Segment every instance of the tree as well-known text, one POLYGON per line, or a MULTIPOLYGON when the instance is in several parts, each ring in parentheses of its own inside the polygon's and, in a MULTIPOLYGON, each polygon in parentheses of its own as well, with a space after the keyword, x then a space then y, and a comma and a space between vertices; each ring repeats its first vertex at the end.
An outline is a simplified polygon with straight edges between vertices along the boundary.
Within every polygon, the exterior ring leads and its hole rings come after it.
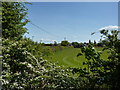
POLYGON ((27 30, 24 26, 29 22, 27 18, 26 19, 27 12, 27 8, 25 7, 25 3, 21 2, 2 2, 2 36, 5 38, 16 39, 20 39, 22 36, 27 30))
POLYGON ((57 46, 58 45, 56 41, 54 41, 54 46, 57 46))
POLYGON ((75 48, 79 48, 80 46, 81 45, 77 42, 72 42, 72 46, 75 48))
POLYGON ((94 41, 94 46, 98 45, 97 44, 95 40, 94 41))
MULTIPOLYGON (((3 15, 2 22, 2 29, 3 33, 2 38, 2 56, 3 54, 2 61, 3 61, 2 68, 2 81, 3 89, 19 89, 36 88, 32 86, 35 83, 31 83, 36 80, 32 78, 35 78, 37 74, 38 75, 41 75, 39 70, 41 66, 40 66, 38 58, 37 60, 29 51, 27 47, 30 46, 28 42, 31 40, 26 40, 22 38, 22 35, 26 32, 26 28, 24 28, 28 21, 26 18, 26 14, 27 14, 26 10, 27 10, 24 4, 25 3, 17 2, 2 2, 2 12, 3 10, 2 17, 3 15)), ((43 70, 42 67, 41 70, 43 70)), ((34 42, 29 42, 32 43, 34 42)))
POLYGON ((80 72, 80 76, 83 77, 87 78, 90 84, 89 83, 89 87, 94 88, 106 88, 115 89, 120 88, 120 71, 119 73, 120 67, 120 41, 117 36, 118 36, 119 31, 115 30, 112 30, 110 35, 108 32, 108 30, 101 30, 100 32, 104 37, 104 38, 108 40, 107 44, 105 44, 102 51, 106 51, 108 52, 108 56, 106 60, 101 57, 102 52, 97 51, 93 46, 93 44, 91 42, 87 45, 89 46, 83 47, 81 50, 83 54, 84 52, 85 58, 88 60, 84 62, 83 61, 83 65, 84 65, 88 66, 82 69, 78 70, 80 72))
POLYGON ((61 46, 68 46, 69 44, 70 43, 66 40, 61 42, 61 46))

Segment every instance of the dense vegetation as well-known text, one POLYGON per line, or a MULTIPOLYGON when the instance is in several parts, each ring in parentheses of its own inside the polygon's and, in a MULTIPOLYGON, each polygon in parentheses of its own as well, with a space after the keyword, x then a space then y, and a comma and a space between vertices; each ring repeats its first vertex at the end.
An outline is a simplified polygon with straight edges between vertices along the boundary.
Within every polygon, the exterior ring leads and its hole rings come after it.
POLYGON ((45 90, 53 89, 57 90, 58 89, 69 89, 67 90, 74 89, 82 89, 103 88, 107 88, 111 89, 120 88, 120 71, 119 73, 120 67, 120 40, 117 39, 118 31, 114 30, 109 34, 108 30, 101 30, 101 34, 105 37, 106 43, 102 44, 103 48, 103 51, 107 50, 108 54, 108 55, 107 59, 105 59, 101 58, 102 52, 97 51, 94 47, 97 44, 91 42, 87 43, 88 44, 83 45, 76 43, 72 43, 72 46, 73 44, 75 48, 81 47, 81 51, 78 53, 76 53, 76 57, 80 57, 84 55, 86 59, 83 63, 83 67, 77 68, 70 67, 68 68, 54 64, 54 63, 49 62, 49 60, 45 60, 47 56, 51 55, 58 50, 58 51, 64 48, 69 48, 69 45, 70 46, 68 41, 63 41, 61 45, 60 46, 56 43, 53 45, 48 46, 50 45, 45 46, 45 44, 35 42, 28 38, 24 38, 23 36, 27 31, 28 30, 24 27, 29 21, 26 16, 27 14, 27 9, 25 6, 26 3, 18 2, 2 2, 2 27, 3 25, 2 32, 3 35, 2 40, 2 72, 2 83, 3 87, 1 87, 5 90, 14 90, 18 89, 25 90, 36 90, 47 89, 45 90))

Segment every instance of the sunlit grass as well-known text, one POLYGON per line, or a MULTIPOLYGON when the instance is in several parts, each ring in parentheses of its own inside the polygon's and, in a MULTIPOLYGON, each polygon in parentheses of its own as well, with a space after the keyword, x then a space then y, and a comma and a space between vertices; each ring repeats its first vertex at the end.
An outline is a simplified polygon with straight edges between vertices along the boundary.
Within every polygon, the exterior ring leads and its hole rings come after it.
MULTIPOLYGON (((83 67, 83 62, 87 61, 86 60, 85 56, 84 55, 77 57, 77 54, 81 52, 80 48, 75 48, 71 47, 69 48, 65 48, 56 52, 52 55, 49 56, 49 58, 46 58, 51 62, 52 62, 56 63, 61 66, 64 65, 62 66, 69 67, 83 67)), ((107 59, 107 51, 105 51, 101 54, 102 58, 101 56, 102 59, 107 59)), ((102 51, 102 48, 95 48, 99 51, 102 51)))

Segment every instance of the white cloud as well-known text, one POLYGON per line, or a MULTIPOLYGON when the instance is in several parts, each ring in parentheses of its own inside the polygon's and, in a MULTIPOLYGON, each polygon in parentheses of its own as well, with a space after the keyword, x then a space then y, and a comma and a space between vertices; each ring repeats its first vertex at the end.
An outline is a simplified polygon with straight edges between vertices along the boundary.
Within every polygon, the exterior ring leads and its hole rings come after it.
POLYGON ((98 29, 100 30, 104 30, 102 29, 109 30, 113 30, 120 29, 120 27, 116 26, 109 25, 111 26, 106 26, 102 28, 98 29))

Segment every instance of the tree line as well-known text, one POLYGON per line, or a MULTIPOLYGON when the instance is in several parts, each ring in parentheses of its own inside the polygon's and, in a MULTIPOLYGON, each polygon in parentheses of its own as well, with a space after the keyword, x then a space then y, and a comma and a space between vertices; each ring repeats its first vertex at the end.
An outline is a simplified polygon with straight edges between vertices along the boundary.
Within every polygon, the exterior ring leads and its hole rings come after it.
POLYGON ((105 40, 101 40, 97 43, 94 39, 94 42, 91 42, 90 39, 88 43, 86 42, 69 42, 68 40, 64 40, 60 42, 62 43, 57 43, 55 40, 54 43, 50 43, 46 44, 47 43, 40 43, 44 46, 73 46, 75 48, 80 48, 84 46, 87 46, 90 42, 96 47, 103 47, 103 46, 108 44, 110 42, 108 40, 104 39, 105 40))

